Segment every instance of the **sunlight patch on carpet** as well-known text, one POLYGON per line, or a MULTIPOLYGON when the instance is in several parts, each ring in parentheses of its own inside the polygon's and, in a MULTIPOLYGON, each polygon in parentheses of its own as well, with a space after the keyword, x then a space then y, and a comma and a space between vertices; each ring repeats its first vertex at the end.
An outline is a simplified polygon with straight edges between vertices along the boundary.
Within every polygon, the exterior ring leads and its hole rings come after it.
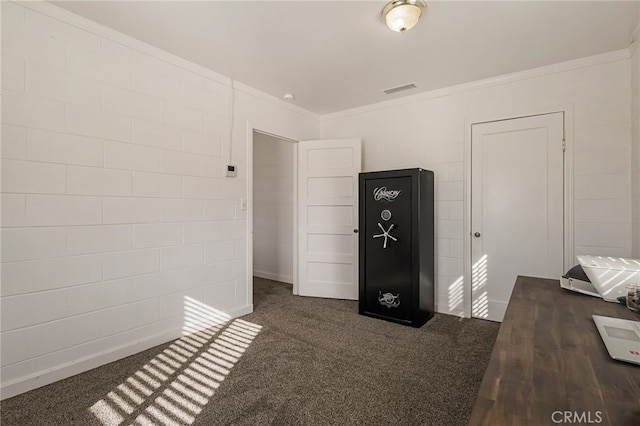
POLYGON ((239 319, 232 320, 230 316, 190 297, 184 297, 184 320, 181 338, 177 340, 88 409, 103 425, 113 426, 123 424, 177 426, 191 425, 260 331, 261 326, 239 319))

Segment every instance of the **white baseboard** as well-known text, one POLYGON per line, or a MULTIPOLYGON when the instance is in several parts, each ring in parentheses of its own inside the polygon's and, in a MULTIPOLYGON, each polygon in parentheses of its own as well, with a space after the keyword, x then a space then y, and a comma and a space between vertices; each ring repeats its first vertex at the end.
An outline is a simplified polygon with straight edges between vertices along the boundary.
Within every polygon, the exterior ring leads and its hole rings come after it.
POLYGON ((2 383, 0 390, 1 399, 9 398, 20 394, 81 373, 137 353, 172 340, 179 338, 181 333, 179 329, 176 329, 158 334, 147 339, 130 344, 118 347, 111 350, 95 354, 88 357, 78 359, 53 368, 37 372, 20 378, 7 383, 2 383))
MULTIPOLYGON (((73 376, 135 354, 182 337, 182 330, 178 328, 165 331, 140 341, 114 348, 108 351, 97 353, 90 356, 74 360, 58 366, 22 377, 0 385, 0 401, 73 376)), ((224 311, 233 319, 253 312, 253 304, 224 311)))
POLYGON ((293 283, 293 277, 290 275, 286 275, 263 271, 258 270, 254 269, 252 274, 257 277, 271 280, 283 282, 291 284, 293 283))
POLYGON ((231 318, 236 318, 249 314, 253 312, 253 305, 251 304, 252 305, 247 305, 237 308, 235 308, 231 310, 225 310, 224 312, 231 316, 231 318))
POLYGON ((434 303, 434 308, 435 312, 459 317, 464 318, 471 318, 471 313, 465 310, 462 301, 454 306, 450 306, 448 302, 449 296, 448 294, 437 294, 434 303))

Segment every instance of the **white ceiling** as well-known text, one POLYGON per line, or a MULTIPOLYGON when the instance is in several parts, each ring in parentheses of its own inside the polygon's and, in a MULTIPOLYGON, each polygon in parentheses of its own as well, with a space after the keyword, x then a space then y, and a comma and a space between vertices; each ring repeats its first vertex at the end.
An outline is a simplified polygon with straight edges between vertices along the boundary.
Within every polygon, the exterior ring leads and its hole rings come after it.
POLYGON ((429 1, 426 12, 416 27, 405 34, 395 33, 386 28, 379 15, 385 1, 235 1, 58 1, 54 4, 275 96, 280 97, 289 92, 295 94, 295 104, 319 114, 324 114, 453 85, 626 48, 638 23, 639 1, 587 1, 488 2, 482 1, 429 1), (418 88, 393 95, 386 95, 380 90, 414 82, 418 88))

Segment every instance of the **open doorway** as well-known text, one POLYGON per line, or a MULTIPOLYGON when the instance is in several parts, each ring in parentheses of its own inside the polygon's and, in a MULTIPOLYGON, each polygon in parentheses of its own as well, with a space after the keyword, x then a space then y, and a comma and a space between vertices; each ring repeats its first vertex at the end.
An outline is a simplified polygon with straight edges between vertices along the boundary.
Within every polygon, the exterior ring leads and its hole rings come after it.
POLYGON ((254 129, 249 123, 248 166, 248 271, 247 276, 253 279, 249 281, 248 302, 255 307, 256 281, 267 280, 296 295, 315 297, 356 300, 358 289, 357 268, 358 174, 361 170, 361 140, 356 138, 344 139, 295 141, 254 129))
POLYGON ((296 293, 297 242, 295 233, 297 204, 295 195, 297 190, 296 173, 297 147, 295 141, 253 130, 252 168, 253 192, 252 224, 253 228, 252 260, 253 264, 254 292, 256 280, 270 280, 288 284, 295 295, 296 293))

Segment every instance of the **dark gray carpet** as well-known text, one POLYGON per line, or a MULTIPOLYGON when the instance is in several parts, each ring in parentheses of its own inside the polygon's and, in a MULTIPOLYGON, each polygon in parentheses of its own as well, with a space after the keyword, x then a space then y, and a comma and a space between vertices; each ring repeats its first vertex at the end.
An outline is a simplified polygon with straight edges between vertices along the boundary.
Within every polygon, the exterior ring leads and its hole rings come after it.
POLYGON ((227 324, 180 366, 149 395, 128 395, 121 384, 131 385, 131 376, 144 383, 137 371, 149 372, 142 366, 156 367, 159 359, 168 359, 169 343, 73 377, 4 401, 0 405, 2 425, 87 425, 143 423, 141 413, 151 424, 236 425, 466 425, 472 409, 499 327, 497 323, 438 314, 420 330, 358 315, 357 302, 298 297, 291 295, 291 286, 270 280, 254 279, 254 312, 241 319, 262 327, 254 340, 250 338, 251 327, 239 322, 234 326, 227 324), (237 362, 223 354, 231 354, 245 343, 249 345, 237 362), (92 412, 91 408, 110 406, 100 422, 92 412), (209 348, 219 348, 222 359, 200 355, 209 348), (195 385, 183 392, 182 387, 185 377, 195 385), (108 404, 95 404, 101 400, 108 404))

